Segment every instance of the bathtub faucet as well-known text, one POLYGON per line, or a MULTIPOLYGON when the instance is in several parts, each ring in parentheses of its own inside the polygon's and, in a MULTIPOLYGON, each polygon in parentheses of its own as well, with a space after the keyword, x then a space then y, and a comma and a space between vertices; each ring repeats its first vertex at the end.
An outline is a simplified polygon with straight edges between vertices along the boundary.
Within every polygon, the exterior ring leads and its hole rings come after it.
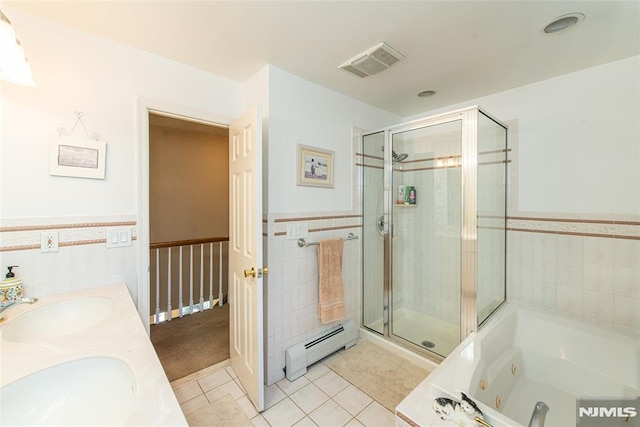
POLYGON ((535 406, 529 422, 528 427, 544 427, 545 418, 549 408, 544 402, 538 401, 535 406))
POLYGON ((10 308, 20 304, 32 304, 38 302, 38 298, 20 298, 19 300, 7 302, 6 304, 0 304, 0 321, 1 323, 4 319, 4 313, 10 308))

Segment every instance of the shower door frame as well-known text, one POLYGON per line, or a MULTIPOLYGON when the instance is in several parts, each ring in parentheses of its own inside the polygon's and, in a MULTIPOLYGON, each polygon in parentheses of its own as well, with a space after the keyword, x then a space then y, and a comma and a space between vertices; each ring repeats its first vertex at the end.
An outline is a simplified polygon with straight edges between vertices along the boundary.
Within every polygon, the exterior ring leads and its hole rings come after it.
MULTIPOLYGON (((445 357, 393 334, 393 308, 391 304, 393 300, 393 245, 392 240, 393 210, 395 193, 391 187, 393 180, 392 142, 394 134, 461 120, 461 202, 462 218, 460 244, 460 341, 464 340, 469 334, 478 329, 477 306, 477 261, 478 159, 478 117, 481 112, 502 127, 508 129, 504 124, 478 106, 465 108, 407 122, 362 134, 362 144, 366 136, 384 132, 383 209, 384 266, 383 283, 383 336, 440 362, 445 357)), ((507 149, 508 142, 504 141, 507 149)))

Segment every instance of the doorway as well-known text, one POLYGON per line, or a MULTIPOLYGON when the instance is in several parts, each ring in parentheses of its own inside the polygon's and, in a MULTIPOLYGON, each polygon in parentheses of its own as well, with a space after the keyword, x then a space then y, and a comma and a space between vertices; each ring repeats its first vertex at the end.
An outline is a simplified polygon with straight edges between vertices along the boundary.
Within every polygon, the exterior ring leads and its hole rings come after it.
POLYGON ((220 126, 229 128, 229 239, 231 243, 229 253, 229 304, 231 364, 251 401, 260 412, 264 409, 264 339, 263 314, 264 310, 263 275, 267 273, 267 268, 263 265, 262 242, 262 185, 262 121, 261 105, 255 105, 234 120, 170 105, 140 97, 138 101, 137 127, 138 131, 138 183, 138 224, 137 237, 138 283, 136 299, 140 317, 148 332, 150 328, 149 316, 151 288, 150 284, 149 191, 149 113, 220 126), (241 163, 242 171, 232 169, 241 163), (241 258, 251 257, 240 264, 241 258))
POLYGON ((173 381, 225 360, 229 359, 229 307, 227 303, 227 269, 229 212, 228 157, 228 127, 159 113, 149 112, 148 117, 149 147, 149 229, 150 291, 149 309, 150 337, 169 380, 173 381))

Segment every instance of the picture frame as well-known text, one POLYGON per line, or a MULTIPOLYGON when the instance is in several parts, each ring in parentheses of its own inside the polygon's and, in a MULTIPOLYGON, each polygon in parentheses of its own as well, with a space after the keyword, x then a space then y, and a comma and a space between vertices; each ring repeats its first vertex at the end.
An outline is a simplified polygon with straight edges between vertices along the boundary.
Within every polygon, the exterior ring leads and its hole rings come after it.
POLYGON ((297 186, 306 186, 332 188, 334 187, 333 172, 334 151, 298 144, 297 147, 297 186))
POLYGON ((103 141, 98 141, 87 139, 64 137, 59 137, 51 142, 49 169, 49 174, 55 176, 63 176, 80 178, 101 179, 105 179, 106 149, 106 143, 103 141))

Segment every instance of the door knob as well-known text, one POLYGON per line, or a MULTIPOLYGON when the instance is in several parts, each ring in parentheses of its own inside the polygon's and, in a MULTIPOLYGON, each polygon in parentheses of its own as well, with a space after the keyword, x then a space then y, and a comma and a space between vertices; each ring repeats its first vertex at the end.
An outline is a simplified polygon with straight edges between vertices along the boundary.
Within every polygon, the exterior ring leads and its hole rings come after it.
POLYGON ((244 277, 247 278, 249 277, 260 278, 264 275, 262 274, 268 274, 268 268, 264 267, 261 269, 256 270, 256 268, 252 266, 251 270, 244 270, 244 277))

